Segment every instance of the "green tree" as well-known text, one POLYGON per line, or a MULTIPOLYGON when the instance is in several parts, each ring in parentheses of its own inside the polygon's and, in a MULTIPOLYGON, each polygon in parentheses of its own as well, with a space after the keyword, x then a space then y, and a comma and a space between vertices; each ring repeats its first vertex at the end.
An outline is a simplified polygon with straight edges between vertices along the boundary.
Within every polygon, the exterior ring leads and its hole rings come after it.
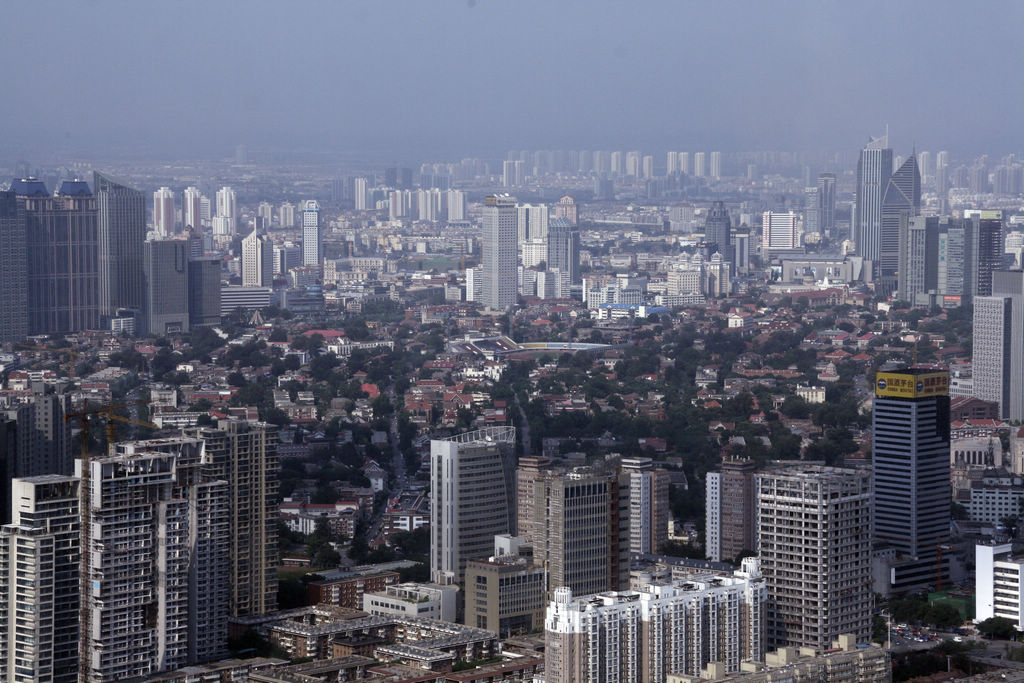
POLYGON ((987 638, 1000 639, 1007 640, 1016 637, 1020 633, 1016 628, 1013 621, 1003 617, 992 617, 982 621, 977 624, 978 633, 987 638))

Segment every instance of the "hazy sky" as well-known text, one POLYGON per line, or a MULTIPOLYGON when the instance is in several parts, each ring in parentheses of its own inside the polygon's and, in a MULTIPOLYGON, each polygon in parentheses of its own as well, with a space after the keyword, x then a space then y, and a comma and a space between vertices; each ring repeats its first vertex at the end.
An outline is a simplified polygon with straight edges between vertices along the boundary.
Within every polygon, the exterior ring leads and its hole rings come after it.
POLYGON ((663 150, 843 150, 857 147, 888 124, 895 150, 948 148, 959 154, 1021 152, 1024 2, 826 2, 732 1, 386 0, 375 1, 192 0, 64 1, 6 2, 0 15, 1 154, 118 153, 138 149, 160 154, 222 156, 244 141, 252 149, 297 147, 373 153, 405 160, 501 154, 507 149, 639 149, 660 155, 663 150))

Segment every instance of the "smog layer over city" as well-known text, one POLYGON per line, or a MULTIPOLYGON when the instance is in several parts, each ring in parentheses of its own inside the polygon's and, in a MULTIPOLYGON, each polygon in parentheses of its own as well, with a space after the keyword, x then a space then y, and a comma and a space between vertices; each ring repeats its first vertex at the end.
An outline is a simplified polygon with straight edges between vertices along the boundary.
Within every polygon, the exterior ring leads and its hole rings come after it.
POLYGON ((0 33, 0 483, 0 681, 579 683, 1024 681, 1024 374, 1024 62, 1021 2, 666 2, 443 0, 249 2, 42 0, 3 7, 0 33))

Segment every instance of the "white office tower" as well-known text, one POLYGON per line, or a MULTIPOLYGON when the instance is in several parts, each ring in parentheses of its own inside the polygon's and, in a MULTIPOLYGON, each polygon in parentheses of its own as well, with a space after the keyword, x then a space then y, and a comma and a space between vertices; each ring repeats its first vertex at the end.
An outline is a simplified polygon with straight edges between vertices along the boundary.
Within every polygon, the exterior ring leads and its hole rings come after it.
POLYGON ((272 287, 274 276, 274 247, 269 237, 254 230, 242 240, 242 285, 253 287, 272 287))
POLYGON ((223 656, 226 652, 229 562, 229 502, 227 482, 208 477, 202 440, 182 438, 117 444, 118 453, 89 460, 88 498, 90 505, 82 541, 88 560, 86 581, 91 590, 83 599, 86 664, 83 680, 93 682, 139 679, 223 656))
POLYGON ((302 212, 302 231, 303 265, 319 265, 322 261, 323 256, 322 229, 319 203, 315 200, 307 200, 304 204, 302 212))
POLYGON ((809 647, 823 652, 842 634, 852 634, 860 644, 870 642, 873 598, 871 564, 872 484, 870 471, 805 465, 770 470, 756 475, 758 554, 767 585, 771 607, 767 635, 769 647, 809 647))
POLYGON ((0 528, 0 680, 21 683, 36 681, 51 683, 73 683, 78 680, 79 644, 79 482, 77 478, 59 475, 44 475, 12 480, 12 523, 0 528))
POLYGON ((354 210, 363 211, 367 210, 368 204, 368 180, 364 177, 358 177, 353 179, 354 210))
POLYGON ((697 177, 706 177, 706 156, 704 152, 696 152, 694 156, 693 176, 697 177))
POLYGON ((452 221, 458 221, 465 220, 465 216, 466 192, 459 190, 449 189, 446 193, 446 202, 447 220, 452 221))
POLYGON ((530 239, 543 239, 547 237, 549 221, 549 206, 542 204, 535 205, 527 204, 521 204, 516 206, 518 238, 520 244, 530 239))
POLYGON ((710 176, 714 179, 720 179, 722 174, 721 171, 721 151, 712 151, 710 154, 710 176))
POLYGON ((153 227, 158 236, 165 237, 173 235, 175 231, 175 218, 174 193, 167 187, 162 187, 154 193, 153 227))
POLYGON ((186 230, 191 229, 199 230, 203 226, 202 205, 202 197, 198 189, 194 186, 190 186, 185 189, 183 196, 183 205, 182 224, 186 230))
POLYGON ((431 439, 431 578, 434 583, 462 585, 467 562, 471 559, 485 558, 493 554, 494 536, 511 533, 515 527, 514 486, 515 452, 515 428, 502 426, 486 428, 461 434, 445 439, 431 439))
POLYGON ((975 545, 976 586, 975 595, 976 623, 995 617, 1009 619, 1019 631, 1024 624, 1024 563, 1019 555, 1014 556, 1012 543, 994 545, 975 545))
POLYGON ((507 311, 516 304, 518 282, 517 273, 518 254, 517 243, 517 233, 518 219, 515 199, 508 195, 491 195, 486 198, 483 210, 482 242, 483 298, 485 306, 494 311, 507 311))
POLYGON ((773 252, 794 250, 800 247, 800 236, 798 216, 794 211, 783 212, 775 211, 765 211, 762 216, 762 254, 763 258, 769 258, 773 252))
POLYGON ((282 228, 289 228, 294 227, 295 223, 296 208, 295 205, 289 202, 283 202, 279 209, 279 223, 282 228))
POLYGON ((577 683, 582 681, 634 683, 664 683, 670 675, 700 677, 702 669, 712 662, 720 663, 726 673, 739 673, 743 662, 762 662, 765 654, 764 624, 767 600, 766 584, 759 571, 757 558, 743 559, 742 568, 731 576, 697 575, 682 581, 649 584, 638 590, 602 593, 574 598, 570 588, 557 588, 547 609, 545 623, 545 682, 550 683, 577 683))

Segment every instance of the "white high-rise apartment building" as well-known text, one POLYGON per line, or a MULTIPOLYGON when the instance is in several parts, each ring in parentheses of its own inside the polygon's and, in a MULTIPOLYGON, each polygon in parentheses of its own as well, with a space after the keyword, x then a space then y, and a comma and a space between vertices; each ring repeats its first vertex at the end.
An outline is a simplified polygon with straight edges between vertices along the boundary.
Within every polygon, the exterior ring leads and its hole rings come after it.
POLYGON ((531 239, 545 239, 548 233, 549 223, 549 207, 545 204, 521 204, 516 207, 517 213, 518 239, 519 245, 531 239))
POLYGON ((651 179, 654 175, 654 157, 651 155, 645 155, 642 159, 641 171, 643 179, 651 179))
POLYGON ((620 151, 612 151, 610 155, 609 164, 609 169, 611 173, 622 176, 625 170, 623 157, 623 153, 620 151))
POLYGON ((174 194, 168 187, 162 187, 154 193, 153 224, 154 230, 160 237, 167 237, 173 235, 175 231, 175 217, 174 194))
POLYGON ((690 173, 690 152, 678 152, 678 160, 679 168, 680 172, 688 174, 690 173))
POLYGON ((78 680, 79 644, 79 479, 56 474, 12 480, 12 523, 0 528, 0 680, 16 683, 42 682, 49 683, 73 683, 78 680))
POLYGON ((358 177, 353 179, 354 209, 358 211, 365 211, 368 207, 368 180, 364 177, 358 177))
POLYGON ((668 151, 666 157, 666 174, 671 175, 679 172, 679 154, 674 151, 668 151))
POLYGON ((483 300, 483 279, 482 268, 479 267, 475 268, 470 268, 466 269, 466 301, 470 302, 483 300))
POLYGON ((201 224, 206 225, 213 219, 212 201, 207 197, 201 194, 199 202, 201 224))
POLYGON ((320 204, 315 200, 306 200, 302 211, 303 259, 303 265, 319 265, 322 261, 323 256, 322 231, 320 211, 320 204))
POLYGON ((416 211, 418 220, 435 222, 440 219, 441 211, 441 203, 442 195, 440 189, 435 188, 431 189, 419 189, 415 191, 416 207, 416 211))
POLYGON ((433 582, 462 584, 467 561, 493 555, 494 535, 510 534, 514 528, 514 462, 515 428, 502 426, 487 428, 431 441, 431 573, 433 582))
POLYGON ((295 223, 296 208, 295 205, 289 202, 283 202, 279 209, 279 223, 282 228, 289 228, 294 227, 295 223))
POLYGON ((757 510, 758 556, 773 607, 767 631, 769 647, 808 647, 823 651, 842 634, 852 634, 860 644, 870 641, 873 600, 871 563, 872 484, 870 471, 805 465, 770 470, 755 475, 757 510))
POLYGON ((228 611, 229 513, 228 482, 209 478, 202 440, 178 438, 116 444, 118 453, 89 460, 90 523, 83 541, 88 559, 86 583, 92 588, 84 600, 87 664, 83 680, 101 682, 143 678, 225 655, 228 611))
POLYGON ((466 192, 459 190, 449 189, 445 195, 446 200, 447 220, 452 221, 458 221, 465 220, 465 214, 466 192))
POLYGON ((721 151, 712 151, 710 154, 710 176, 714 179, 720 179, 722 174, 721 171, 721 151))
POLYGON ((216 217, 224 220, 220 222, 220 232, 215 228, 215 233, 221 234, 234 235, 237 227, 237 212, 236 193, 231 187, 225 186, 220 189, 216 194, 216 217))
POLYGON ((194 229, 198 231, 203 226, 202 208, 201 203, 202 197, 198 189, 194 186, 190 186, 185 189, 183 196, 183 207, 182 222, 185 229, 194 229))
POLYGON ((706 177, 706 156, 704 152, 696 152, 694 156, 693 176, 697 177, 706 177))
POLYGON ((257 217, 264 220, 263 226, 256 226, 266 228, 270 226, 273 220, 273 207, 269 202, 263 201, 258 206, 257 213, 257 217))
POLYGON ((626 175, 631 176, 635 178, 639 178, 641 173, 641 153, 638 151, 629 151, 626 155, 626 175))
POLYGON ((272 287, 274 275, 274 260, 273 245, 269 237, 254 230, 242 240, 242 286, 272 287))
POLYGON ((648 584, 639 590, 603 593, 574 598, 570 588, 558 588, 547 610, 545 622, 545 679, 548 683, 611 682, 664 683, 671 673, 699 677, 702 669, 712 662, 719 662, 727 673, 739 673, 742 662, 762 662, 765 654, 764 625, 767 601, 766 584, 759 570, 757 558, 743 559, 742 569, 730 577, 704 575, 677 582, 648 584))
POLYGON ((486 198, 483 210, 482 242, 483 298, 485 306, 494 311, 506 311, 515 305, 518 285, 517 270, 518 257, 517 238, 518 217, 515 199, 508 195, 493 195, 486 198))

